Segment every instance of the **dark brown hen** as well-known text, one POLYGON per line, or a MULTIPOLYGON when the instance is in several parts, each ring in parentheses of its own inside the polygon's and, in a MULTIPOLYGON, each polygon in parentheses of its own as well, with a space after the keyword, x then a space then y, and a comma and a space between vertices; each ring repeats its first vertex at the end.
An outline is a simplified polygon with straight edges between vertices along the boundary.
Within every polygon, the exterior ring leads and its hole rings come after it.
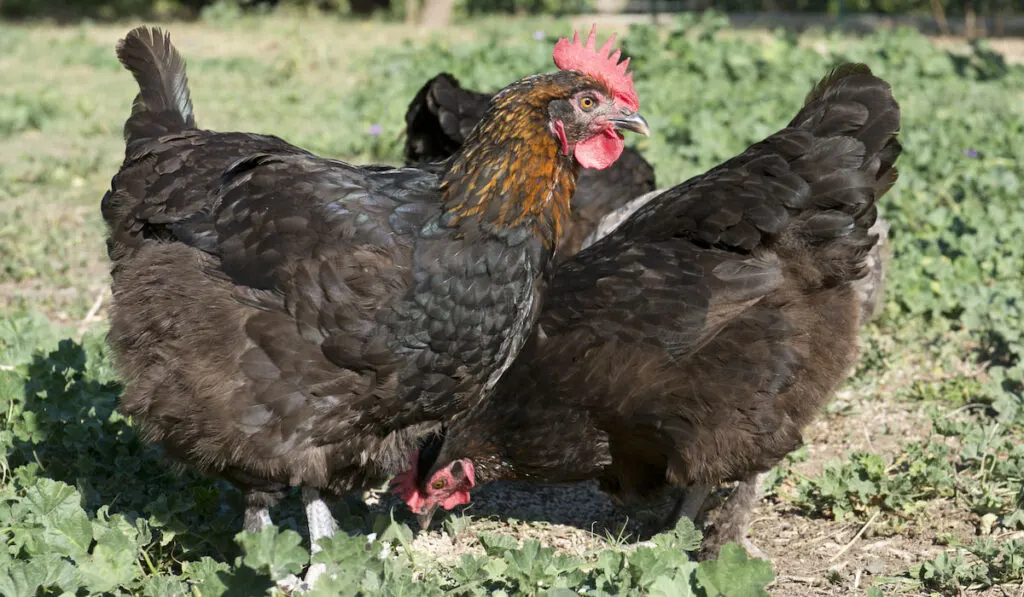
MULTIPOLYGON (((750 500, 753 479, 801 444, 801 432, 848 373, 856 354, 861 300, 851 285, 867 273, 866 257, 877 240, 869 231, 876 220, 876 201, 895 183, 900 113, 888 84, 861 65, 844 65, 825 78, 809 95, 805 106, 787 127, 725 163, 654 198, 611 233, 556 270, 535 333, 491 396, 449 423, 442 444, 429 443, 409 472, 396 478, 396 488, 426 522, 449 488, 435 481, 437 472, 456 459, 472 461, 478 482, 507 478, 560 482, 596 479, 617 501, 650 500, 670 485, 690 488, 688 501, 678 503, 675 513, 693 516, 712 486, 736 479, 747 483, 737 500, 750 500)), ((739 540, 745 525, 741 521, 724 530, 715 541, 739 540)), ((734 502, 738 515, 748 507, 734 502)))
MULTIPOLYGON (((405 158, 407 165, 445 160, 458 151, 486 111, 491 95, 462 88, 458 80, 448 73, 440 73, 427 82, 412 100, 406 114, 405 158)), ((604 170, 586 170, 581 174, 563 235, 559 241, 556 259, 561 262, 570 258, 581 249, 585 238, 596 230, 604 217, 632 199, 655 189, 655 176, 653 168, 636 150, 626 148, 616 163, 604 170)))
MULTIPOLYGON (((539 311, 548 267, 581 167, 607 167, 622 150, 621 128, 647 132, 631 82, 605 47, 561 41, 554 52, 560 72, 529 77, 504 88, 461 150, 442 168, 357 167, 313 155, 272 136, 196 129, 183 62, 163 32, 139 27, 118 44, 117 55, 141 86, 125 128, 127 155, 101 205, 108 226, 114 300, 109 341, 126 388, 119 407, 138 424, 144 436, 203 472, 223 476, 246 492, 246 529, 255 530, 270 522, 268 509, 290 485, 303 487, 312 542, 333 532, 333 521, 316 491, 339 494, 381 483, 405 465, 418 437, 488 393, 521 347, 539 311)), ((467 499, 473 473, 468 470, 452 503, 467 499)))

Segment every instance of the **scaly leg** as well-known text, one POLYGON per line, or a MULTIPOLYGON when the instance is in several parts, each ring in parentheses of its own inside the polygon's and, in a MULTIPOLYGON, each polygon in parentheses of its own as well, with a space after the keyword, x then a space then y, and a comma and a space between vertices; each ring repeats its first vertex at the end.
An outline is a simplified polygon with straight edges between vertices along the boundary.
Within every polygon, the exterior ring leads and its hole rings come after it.
POLYGON ((750 476, 738 484, 731 495, 717 513, 713 525, 706 531, 699 556, 701 560, 717 557, 720 549, 726 543, 735 542, 744 546, 751 558, 769 559, 747 536, 747 531, 750 515, 759 496, 763 474, 750 476))
MULTIPOLYGON (((311 555, 318 553, 322 549, 318 543, 320 539, 332 537, 337 530, 337 525, 327 505, 320 496, 317 490, 309 488, 302 488, 302 495, 305 506, 311 546, 311 555)), ((307 588, 312 588, 319 577, 326 572, 326 565, 322 563, 310 565, 304 578, 304 584, 307 588)))
MULTIPOLYGON (((327 505, 320 496, 319 492, 315 489, 302 487, 302 497, 305 507, 311 550, 311 556, 323 550, 318 543, 321 539, 333 536, 337 530, 337 525, 327 505)), ((312 589, 320 576, 326 572, 326 565, 322 563, 311 563, 305 574, 304 578, 300 579, 294 575, 290 575, 277 583, 280 588, 289 594, 298 591, 306 592, 312 589)))
POLYGON ((243 530, 258 533, 264 528, 273 524, 269 512, 269 504, 275 500, 265 492, 250 490, 245 491, 244 495, 245 509, 243 530))
MULTIPOLYGON (((273 525, 272 519, 269 513, 269 506, 277 501, 276 497, 265 492, 250 489, 245 491, 244 496, 245 507, 243 529, 249 532, 259 533, 266 527, 273 525)), ((302 581, 296 575, 292 574, 276 583, 285 593, 291 593, 300 587, 302 581)))
POLYGON ((246 507, 243 530, 258 533, 264 528, 273 524, 269 513, 269 509, 265 507, 246 507))
POLYGON ((662 523, 662 531, 673 529, 680 519, 684 516, 694 522, 700 513, 701 507, 705 502, 712 491, 712 487, 707 485, 693 485, 685 489, 682 495, 678 498, 673 507, 662 523))

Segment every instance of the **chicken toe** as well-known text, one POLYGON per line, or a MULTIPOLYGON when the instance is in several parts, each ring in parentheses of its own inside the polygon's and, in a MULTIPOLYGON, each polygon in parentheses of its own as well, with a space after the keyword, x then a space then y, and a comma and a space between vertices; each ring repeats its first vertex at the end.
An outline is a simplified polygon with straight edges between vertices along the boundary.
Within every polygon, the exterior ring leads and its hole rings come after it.
POLYGON ((750 558, 759 559, 770 561, 769 557, 759 548, 753 543, 749 537, 745 537, 741 543, 747 552, 750 558))

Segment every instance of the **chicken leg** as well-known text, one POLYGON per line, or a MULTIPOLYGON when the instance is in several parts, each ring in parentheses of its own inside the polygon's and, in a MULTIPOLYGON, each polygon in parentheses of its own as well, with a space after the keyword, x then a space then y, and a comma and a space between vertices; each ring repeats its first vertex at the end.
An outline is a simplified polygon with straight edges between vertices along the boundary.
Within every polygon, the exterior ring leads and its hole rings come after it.
MULTIPOLYGON (((338 528, 336 523, 327 505, 320 496, 318 490, 303 487, 302 494, 305 507, 311 547, 311 556, 321 551, 319 544, 320 539, 333 537, 338 528)), ((322 563, 316 563, 310 565, 306 573, 303 584, 305 589, 312 588, 316 581, 326 570, 326 565, 322 563)))
MULTIPOLYGON (((310 555, 318 553, 322 549, 318 543, 321 539, 333 536, 338 528, 329 508, 316 489, 302 487, 302 498, 304 502, 310 541, 310 555)), ((244 522, 244 530, 251 532, 260 532, 264 528, 273 524, 262 492, 250 491, 245 496, 246 506, 244 522)), ((318 579, 326 570, 326 565, 322 563, 315 563, 310 565, 304 577, 300 579, 295 575, 290 575, 277 583, 280 588, 290 593, 297 590, 308 591, 313 587, 318 579)))
POLYGON ((673 507, 663 521, 662 526, 663 531, 673 529, 678 522, 683 516, 695 522, 701 511, 701 508, 711 493, 713 488, 708 485, 694 485, 686 488, 676 501, 673 507))
POLYGON ((249 489, 244 492, 244 499, 245 507, 243 529, 249 532, 259 533, 264 528, 273 524, 269 512, 269 506, 277 500, 266 492, 249 489))
POLYGON ((752 558, 769 559, 747 536, 747 529, 751 513, 759 496, 763 474, 757 474, 740 481, 732 493, 716 514, 714 521, 706 530, 699 555, 700 560, 717 557, 721 547, 726 543, 733 542, 741 544, 752 558))
POLYGON ((711 486, 701 485, 694 485, 686 488, 678 498, 666 516, 654 526, 646 527, 651 535, 673 530, 680 519, 684 516, 695 522, 697 517, 701 512, 701 508, 712 491, 711 486))

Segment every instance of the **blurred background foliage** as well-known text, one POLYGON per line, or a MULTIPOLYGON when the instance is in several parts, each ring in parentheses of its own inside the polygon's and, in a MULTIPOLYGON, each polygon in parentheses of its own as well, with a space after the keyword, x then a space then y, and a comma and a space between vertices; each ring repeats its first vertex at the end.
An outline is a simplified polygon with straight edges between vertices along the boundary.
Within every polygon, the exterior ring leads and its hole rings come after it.
POLYGON ((388 18, 404 18, 417 13, 444 10, 457 17, 492 13, 562 15, 594 12, 629 13, 715 10, 736 13, 776 12, 824 14, 839 18, 852 14, 933 16, 942 22, 945 18, 989 18, 996 22, 1021 10, 1021 0, 0 0, 0 16, 9 18, 114 19, 137 16, 198 17, 206 10, 221 12, 238 8, 255 11, 267 11, 281 8, 320 11, 341 15, 361 15, 388 18))

